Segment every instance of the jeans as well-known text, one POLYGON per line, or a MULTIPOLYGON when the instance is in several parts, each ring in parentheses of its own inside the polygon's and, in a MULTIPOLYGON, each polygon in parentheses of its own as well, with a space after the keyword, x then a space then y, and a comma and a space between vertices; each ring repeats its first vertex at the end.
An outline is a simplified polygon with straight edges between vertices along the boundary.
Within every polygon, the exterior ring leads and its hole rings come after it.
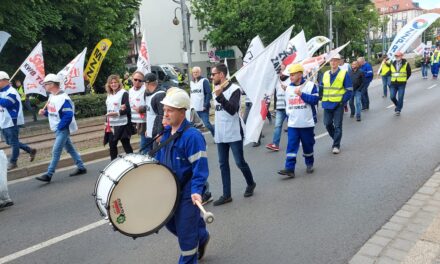
POLYGON ((242 172, 248 186, 255 184, 252 173, 249 167, 244 158, 243 147, 243 140, 227 143, 218 143, 217 145, 221 174, 223 186, 223 197, 231 197, 231 181, 230 177, 229 154, 229 149, 231 148, 235 162, 237 166, 242 172))
POLYGON ((390 85, 391 80, 391 76, 389 75, 387 76, 382 76, 383 90, 383 96, 386 97, 387 97, 387 94, 388 88, 390 85))
POLYGON ((370 82, 363 84, 362 90, 362 96, 361 101, 362 105, 362 109, 369 109, 369 101, 368 88, 370 84, 370 82))
POLYGON ((340 148, 340 144, 342 136, 342 128, 344 108, 342 103, 335 108, 333 109, 324 109, 324 124, 329 134, 332 138, 334 142, 332 147, 335 147, 340 148))
POLYGON ((27 145, 20 142, 19 141, 19 126, 16 125, 11 127, 2 129, 3 136, 7 145, 11 146, 12 150, 12 153, 9 159, 9 163, 16 164, 19 156, 20 150, 22 148, 25 152, 30 153, 32 149, 27 145))
POLYGON ((433 76, 434 77, 436 77, 434 78, 438 77, 440 63, 433 63, 431 66, 431 72, 433 76))
POLYGON ((428 64, 423 64, 422 62, 422 75, 423 77, 427 77, 428 75, 428 70, 430 67, 430 65, 428 64))
POLYGON ((287 119, 287 115, 285 109, 279 109, 281 110, 276 110, 276 118, 273 137, 272 143, 276 145, 277 146, 279 146, 281 136, 282 128, 283 124, 285 119, 287 119))
POLYGON ((148 140, 144 133, 140 133, 140 140, 139 149, 140 149, 139 153, 144 155, 152 148, 149 146, 146 145, 151 141, 151 137, 150 140, 148 140), (149 149, 146 148, 150 147, 149 148, 149 149))
POLYGON ((395 110, 395 112, 399 112, 401 111, 403 107, 404 95, 405 91, 406 83, 402 84, 391 84, 390 89, 390 98, 396 107, 395 110), (398 99, 396 99, 396 96, 398 92, 398 99))
POLYGON ((85 169, 83 162, 79 154, 76 150, 70 138, 70 132, 68 128, 56 131, 55 134, 56 136, 52 151, 52 159, 49 165, 48 170, 46 174, 50 177, 54 174, 56 168, 62 153, 63 147, 70 154, 76 165, 78 169, 85 169))
POLYGON ((210 131, 212 136, 214 137, 214 128, 212 124, 210 123, 209 116, 209 108, 208 110, 202 111, 197 111, 197 113, 202 120, 202 121, 207 129, 210 131))
POLYGON ((349 102, 351 112, 351 116, 357 115, 355 116, 361 118, 361 106, 362 108, 361 102, 361 98, 362 94, 360 90, 357 90, 352 93, 352 96, 349 102))
POLYGON ((33 121, 37 121, 36 111, 32 106, 29 99, 27 97, 24 102, 23 100, 22 102, 23 108, 24 108, 30 112, 32 113, 33 117, 33 121))

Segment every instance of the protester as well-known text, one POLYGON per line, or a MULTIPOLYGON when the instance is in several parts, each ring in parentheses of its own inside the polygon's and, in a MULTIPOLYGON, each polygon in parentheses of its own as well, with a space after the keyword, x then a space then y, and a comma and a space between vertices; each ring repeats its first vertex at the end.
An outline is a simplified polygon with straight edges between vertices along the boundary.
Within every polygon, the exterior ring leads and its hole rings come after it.
POLYGON ((403 53, 399 51, 395 53, 395 61, 391 65, 391 77, 390 94, 390 98, 396 107, 395 108, 395 115, 399 117, 403 106, 405 89, 408 78, 411 76, 411 69, 410 65, 403 57, 403 53), (395 98, 398 93, 398 99, 395 98))
POLYGON ((349 75, 353 85, 353 92, 349 103, 351 112, 350 117, 353 118, 356 114, 356 119, 357 121, 361 121, 361 101, 362 91, 361 93, 362 86, 364 82, 364 74, 362 70, 360 69, 359 64, 357 61, 353 61, 349 75))
POLYGON ((273 135, 272 143, 266 145, 266 148, 275 151, 279 151, 279 147, 280 143, 282 128, 284 122, 287 118, 286 112, 285 91, 286 87, 291 83, 290 79, 286 76, 282 75, 282 73, 285 69, 285 65, 283 63, 279 75, 279 79, 277 82, 275 91, 276 103, 275 102, 276 108, 276 114, 275 125, 273 135))
POLYGON ((423 55, 421 59, 422 75, 423 79, 428 79, 428 68, 430 68, 431 60, 430 48, 426 47, 423 53, 423 55))
POLYGON ((433 79, 437 79, 440 67, 440 47, 437 47, 433 53, 431 57, 431 70, 433 77, 433 79))
POLYGON ((221 205, 232 201, 231 192, 231 185, 229 161, 229 149, 231 149, 237 166, 242 172, 247 184, 244 197, 249 197, 253 195, 256 184, 249 166, 244 159, 243 146, 243 140, 244 134, 239 115, 241 90, 238 85, 228 82, 226 78, 228 70, 224 63, 219 63, 211 70, 211 74, 215 88, 215 141, 217 145, 223 188, 223 194, 218 200, 214 201, 214 206, 221 205))
POLYGON ((364 81, 362 89, 362 101, 361 99, 362 105, 362 110, 369 110, 369 105, 370 101, 369 100, 368 89, 370 84, 373 79, 373 71, 372 67, 370 63, 366 62, 364 57, 360 57, 356 60, 358 61, 362 71, 364 72, 364 81))
POLYGON ((19 80, 15 80, 15 86, 20 96, 21 102, 23 107, 31 113, 32 113, 34 123, 36 120, 37 122, 37 116, 36 109, 33 107, 32 106, 30 100, 30 96, 25 94, 24 88, 21 81, 19 80))
MULTIPOLYGON (((380 74, 382 79, 383 89, 383 93, 382 97, 385 98, 387 97, 388 87, 389 89, 391 79, 390 62, 388 59, 388 57, 385 53, 382 57, 382 60, 380 74)), ((354 85, 354 80, 353 83, 354 85)))
POLYGON ((70 176, 76 176, 88 173, 79 154, 76 150, 70 138, 70 134, 75 132, 78 129, 74 114, 75 112, 75 108, 73 103, 69 96, 64 91, 60 89, 60 82, 62 81, 56 74, 48 74, 44 80, 44 84, 46 91, 50 93, 50 94, 46 108, 39 110, 39 114, 48 117, 51 131, 54 131, 56 136, 52 151, 52 159, 49 165, 46 173, 36 178, 37 180, 50 183, 60 158, 63 148, 70 154, 77 168, 75 172, 71 173, 70 176))
POLYGON ((161 102, 166 94, 164 90, 158 86, 157 76, 153 73, 148 73, 145 77, 145 83, 146 87, 145 96, 145 106, 139 109, 140 113, 146 113, 146 130, 145 134, 146 138, 146 145, 144 151, 147 152, 157 145, 157 142, 152 142, 154 138, 163 131, 162 118, 163 120, 163 106, 161 102))
POLYGON ((0 150, 0 210, 4 210, 3 209, 11 206, 15 204, 14 203, 10 197, 9 194, 8 190, 7 173, 7 162, 8 164, 7 158, 3 150, 0 150))
POLYGON ((344 107, 351 97, 352 93, 352 82, 347 72, 338 68, 341 57, 338 53, 330 61, 330 70, 325 72, 320 86, 323 87, 322 103, 322 107, 324 110, 324 124, 329 134, 333 138, 332 153, 335 154, 340 154, 340 145, 342 137, 342 130, 344 107))
POLYGON ((146 120, 145 113, 140 113, 140 109, 145 106, 145 94, 146 88, 144 84, 144 74, 139 71, 135 71, 132 75, 133 83, 133 87, 129 91, 129 98, 131 110, 131 119, 132 123, 135 127, 136 132, 140 137, 140 145, 139 145, 141 154, 146 154, 145 148, 146 150, 147 139, 145 135, 146 127, 146 120))
POLYGON ((288 141, 286 153, 285 169, 278 171, 279 174, 288 176, 289 177, 295 177, 295 168, 300 142, 302 145, 304 159, 305 157, 306 171, 308 173, 312 173, 313 171, 314 158, 313 149, 315 143, 314 134, 314 127, 317 121, 316 118, 316 111, 315 107, 319 101, 318 89, 314 83, 309 81, 307 83, 303 76, 304 70, 302 64, 293 64, 288 70, 290 74, 290 78, 291 84, 286 88, 285 97, 286 112, 288 117, 288 141))
POLYGON ((193 67, 192 72, 193 79, 190 83, 191 97, 191 108, 195 110, 200 118, 201 118, 205 126, 210 132, 213 137, 214 135, 214 129, 209 119, 209 112, 211 105, 212 93, 209 81, 205 78, 201 76, 201 68, 196 66, 197 67, 193 67))
POLYGON ((202 193, 209 174, 205 140, 203 136, 197 129, 192 127, 189 121, 185 119, 185 110, 190 108, 190 99, 188 95, 184 90, 177 88, 170 88, 165 98, 161 101, 164 111, 163 122, 166 126, 161 141, 162 149, 157 153, 156 158, 160 163, 170 168, 177 177, 180 184, 181 191, 177 207, 172 217, 166 225, 167 229, 178 238, 181 254, 179 263, 197 263, 197 259, 202 259, 205 254, 207 245, 210 239, 210 235, 207 230, 204 221, 200 215, 200 209, 195 205, 196 201, 202 203, 202 193))
POLYGON ((128 92, 124 90, 122 84, 118 75, 110 75, 107 80, 106 86, 107 96, 106 102, 107 112, 107 120, 112 131, 109 138, 110 156, 111 160, 117 159, 118 149, 117 145, 120 140, 126 154, 133 153, 133 150, 130 143, 130 139, 132 134, 131 111, 128 92))
POLYGON ((127 71, 124 75, 124 78, 122 84, 123 82, 123 88, 127 91, 132 87, 133 83, 128 72, 127 71))
POLYGON ((31 148, 27 145, 20 142, 19 139, 19 132, 20 126, 24 124, 23 112, 19 94, 10 84, 9 80, 9 76, 5 71, 0 71, 0 129, 7 145, 11 146, 12 150, 7 167, 8 171, 17 168, 17 161, 20 154, 20 148, 29 154, 31 163, 34 160, 37 150, 31 148))

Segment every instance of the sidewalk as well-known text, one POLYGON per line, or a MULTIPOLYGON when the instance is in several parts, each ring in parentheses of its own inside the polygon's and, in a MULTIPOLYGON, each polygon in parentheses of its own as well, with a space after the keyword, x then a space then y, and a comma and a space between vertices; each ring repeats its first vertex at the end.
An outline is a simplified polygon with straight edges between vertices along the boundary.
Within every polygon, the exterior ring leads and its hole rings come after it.
POLYGON ((395 264, 399 263, 406 264, 440 264, 440 165, 431 177, 402 207, 384 226, 375 233, 353 257, 348 264, 395 264))

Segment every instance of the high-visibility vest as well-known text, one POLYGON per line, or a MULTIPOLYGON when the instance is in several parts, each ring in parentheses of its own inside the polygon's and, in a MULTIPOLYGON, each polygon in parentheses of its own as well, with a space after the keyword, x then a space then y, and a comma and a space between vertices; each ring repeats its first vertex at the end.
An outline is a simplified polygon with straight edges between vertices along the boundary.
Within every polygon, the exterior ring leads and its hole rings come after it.
POLYGON ((384 62, 382 65, 381 72, 381 76, 386 76, 390 71, 390 66, 387 65, 388 62, 384 62))
POLYGON ((398 72, 396 69, 394 65, 395 64, 391 64, 391 82, 407 82, 407 62, 405 62, 405 64, 401 66, 400 70, 398 72))
POLYGON ((22 86, 21 86, 17 88, 17 90, 20 96, 20 99, 21 101, 25 101, 26 99, 26 95, 24 91, 24 87, 22 86))
POLYGON ((328 101, 329 102, 342 102, 343 95, 346 93, 345 89, 343 86, 344 81, 347 71, 343 70, 339 70, 339 71, 336 77, 333 82, 332 84, 330 81, 330 71, 325 72, 323 78, 323 94, 322 101, 324 102, 328 101))
POLYGON ((440 52, 434 52, 431 57, 431 63, 433 64, 435 63, 439 63, 440 59, 440 52))
POLYGON ((130 87, 128 79, 127 79, 123 81, 123 87, 126 91, 130 91, 128 90, 132 87, 130 87))

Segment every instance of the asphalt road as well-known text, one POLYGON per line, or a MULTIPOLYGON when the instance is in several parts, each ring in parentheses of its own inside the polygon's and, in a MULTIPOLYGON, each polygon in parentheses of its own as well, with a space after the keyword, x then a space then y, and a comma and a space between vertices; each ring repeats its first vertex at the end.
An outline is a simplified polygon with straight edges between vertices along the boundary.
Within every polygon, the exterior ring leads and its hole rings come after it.
MULTIPOLYGON (((245 157, 250 165, 257 183, 255 194, 252 198, 244 198, 245 181, 235 166, 231 157, 233 203, 218 207, 207 206, 216 216, 215 223, 208 227, 212 237, 204 263, 296 263, 301 264, 346 263, 375 231, 379 229, 412 195, 431 175, 440 162, 440 112, 438 105, 440 94, 440 81, 422 80, 418 72, 411 78, 406 90, 406 100, 400 117, 394 116, 390 100, 381 98, 381 84, 376 81, 370 89, 371 106, 369 112, 363 112, 362 122, 357 122, 345 114, 341 154, 331 155, 331 138, 321 135, 326 132, 322 124, 322 110, 314 133, 321 137, 315 141, 315 172, 311 175, 306 175, 303 160, 299 159, 295 179, 285 180, 275 172, 283 167, 285 155, 284 150, 274 154, 263 147, 255 148, 245 146, 245 157)), ((89 174, 78 177, 70 178, 67 171, 56 172, 52 184, 46 185, 32 179, 13 182, 9 187, 15 206, 0 212, 0 264, 8 258, 13 263, 176 263, 179 253, 177 241, 165 228, 157 234, 135 240, 115 232, 106 224, 100 224, 100 218, 92 194, 97 177, 108 161, 101 161, 88 165, 89 174), (79 229, 93 223, 99 226, 81 233, 79 229)), ((221 195, 221 184, 216 151, 212 138, 207 135, 211 188, 215 199, 221 195)), ((265 125, 263 144, 270 143, 273 126, 265 125)), ((283 133, 281 147, 285 150, 287 133, 283 133)))

